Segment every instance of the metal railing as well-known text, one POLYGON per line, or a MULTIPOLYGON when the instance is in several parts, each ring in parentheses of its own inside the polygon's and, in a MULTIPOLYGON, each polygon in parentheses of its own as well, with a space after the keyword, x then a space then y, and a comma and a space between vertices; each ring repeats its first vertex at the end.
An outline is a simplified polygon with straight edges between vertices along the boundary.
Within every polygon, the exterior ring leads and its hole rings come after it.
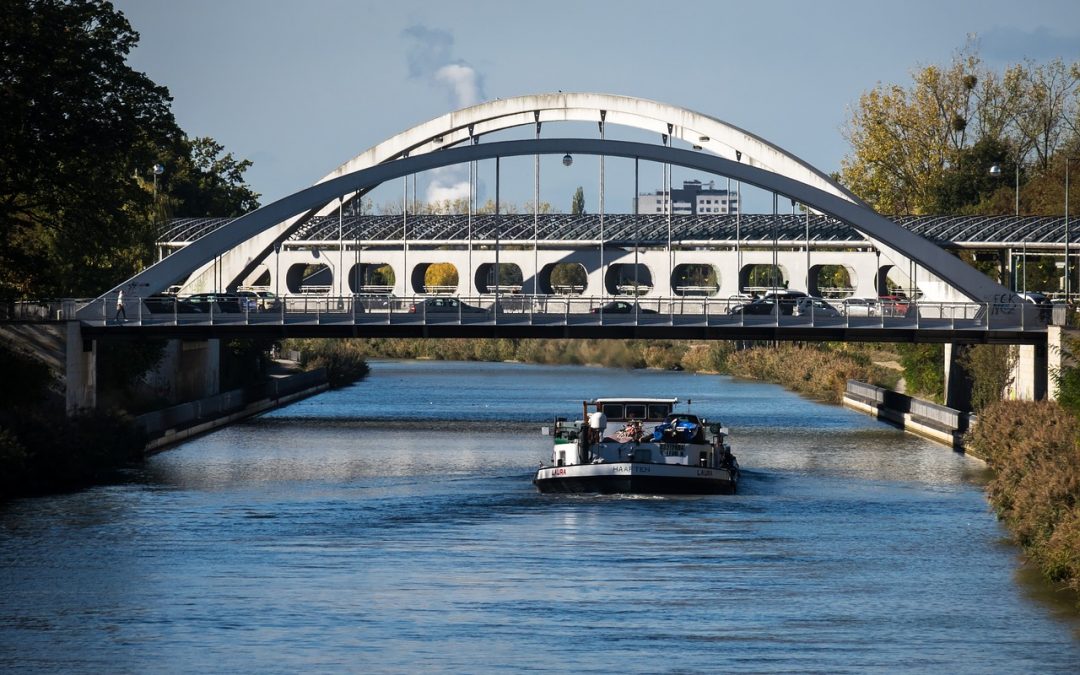
POLYGON ((162 297, 127 301, 123 318, 116 316, 115 299, 65 300, 46 303, 20 303, 14 313, 32 315, 35 320, 61 320, 78 318, 90 326, 354 324, 436 324, 609 325, 739 327, 763 327, 1041 331, 1053 317, 1029 303, 914 302, 860 301, 800 304, 796 299, 770 303, 748 302, 744 299, 685 296, 654 298, 489 294, 469 297, 437 295, 408 297, 362 295, 350 296, 297 295, 281 297, 268 306, 255 307, 227 301, 193 303, 182 297, 162 297))

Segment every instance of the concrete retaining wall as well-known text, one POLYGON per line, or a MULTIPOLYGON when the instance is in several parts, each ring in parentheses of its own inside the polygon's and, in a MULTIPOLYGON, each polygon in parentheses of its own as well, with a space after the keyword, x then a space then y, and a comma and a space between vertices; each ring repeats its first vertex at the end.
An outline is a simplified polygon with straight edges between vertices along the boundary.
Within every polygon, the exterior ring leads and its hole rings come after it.
POLYGON ((903 429, 958 450, 963 450, 963 437, 977 417, 971 414, 915 398, 886 389, 849 379, 842 402, 845 407, 872 415, 896 425, 903 429))
POLYGON ((319 369, 281 378, 277 378, 258 386, 235 390, 138 416, 136 422, 151 438, 146 447, 146 453, 152 454, 178 442, 323 391, 329 388, 325 369, 319 369))

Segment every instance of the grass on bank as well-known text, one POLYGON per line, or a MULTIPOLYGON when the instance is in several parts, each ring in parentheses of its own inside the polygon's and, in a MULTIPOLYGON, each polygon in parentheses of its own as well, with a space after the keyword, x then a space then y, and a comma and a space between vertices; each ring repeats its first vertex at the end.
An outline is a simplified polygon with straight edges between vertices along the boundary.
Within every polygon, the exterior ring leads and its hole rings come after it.
POLYGON ((993 477, 987 487, 988 498, 1000 519, 1006 524, 1031 561, 1050 580, 1080 594, 1080 424, 1076 415, 1055 402, 1003 401, 986 406, 968 440, 969 447, 993 469, 993 477))

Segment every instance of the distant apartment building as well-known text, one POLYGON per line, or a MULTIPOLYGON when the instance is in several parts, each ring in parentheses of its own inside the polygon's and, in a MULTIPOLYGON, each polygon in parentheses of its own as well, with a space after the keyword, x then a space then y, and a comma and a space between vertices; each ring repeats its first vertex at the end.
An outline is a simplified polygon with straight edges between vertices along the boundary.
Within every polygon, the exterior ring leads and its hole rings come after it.
POLYGON ((669 199, 671 204, 671 213, 676 214, 736 214, 739 209, 737 193, 722 189, 715 189, 714 182, 703 183, 697 180, 684 181, 681 189, 672 189, 669 195, 662 191, 639 194, 637 198, 637 214, 666 213, 669 199))

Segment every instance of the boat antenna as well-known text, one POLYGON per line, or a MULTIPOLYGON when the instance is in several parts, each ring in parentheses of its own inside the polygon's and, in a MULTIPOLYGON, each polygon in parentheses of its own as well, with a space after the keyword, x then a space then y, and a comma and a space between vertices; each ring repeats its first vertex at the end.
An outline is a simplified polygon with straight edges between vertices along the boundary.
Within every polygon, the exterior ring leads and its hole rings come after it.
POLYGON ((691 411, 692 399, 687 398, 687 412, 690 413, 691 411))

